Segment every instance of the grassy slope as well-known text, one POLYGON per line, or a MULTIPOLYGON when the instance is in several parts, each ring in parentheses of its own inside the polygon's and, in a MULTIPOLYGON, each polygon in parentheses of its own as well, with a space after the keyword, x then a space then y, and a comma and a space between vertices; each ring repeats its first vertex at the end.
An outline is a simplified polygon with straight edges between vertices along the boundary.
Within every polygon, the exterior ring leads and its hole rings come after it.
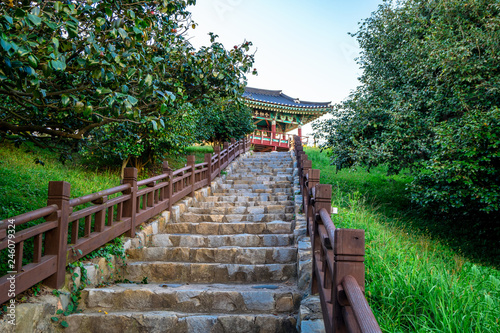
POLYGON ((337 227, 348 228, 358 228, 366 230, 366 263, 367 281, 366 294, 382 329, 387 332, 498 332, 500 313, 500 272, 492 267, 483 266, 473 263, 439 239, 433 239, 420 228, 414 228, 419 222, 405 195, 405 185, 410 179, 404 176, 386 177, 384 168, 377 168, 368 173, 363 170, 354 171, 344 170, 338 173, 329 164, 328 157, 315 149, 307 149, 306 153, 313 162, 313 168, 321 169, 321 183, 329 183, 333 185, 333 205, 339 207, 339 213, 333 220, 337 227))
MULTIPOLYGON (((100 171, 92 170, 90 166, 80 165, 76 163, 68 162, 64 165, 58 161, 57 154, 35 148, 29 152, 24 148, 19 149, 6 144, 0 146, 0 220, 46 206, 48 185, 49 181, 68 181, 71 185, 71 197, 73 198, 96 192, 119 185, 119 171, 100 171), (37 158, 44 162, 44 166, 34 163, 37 158)), ((198 147, 188 147, 187 154, 196 154, 196 163, 203 162, 204 153, 213 151, 212 146, 200 146, 198 147)), ((185 156, 176 156, 169 159, 169 163, 174 170, 184 166, 186 162, 185 156)), ((141 180, 148 175, 140 175, 141 180)))

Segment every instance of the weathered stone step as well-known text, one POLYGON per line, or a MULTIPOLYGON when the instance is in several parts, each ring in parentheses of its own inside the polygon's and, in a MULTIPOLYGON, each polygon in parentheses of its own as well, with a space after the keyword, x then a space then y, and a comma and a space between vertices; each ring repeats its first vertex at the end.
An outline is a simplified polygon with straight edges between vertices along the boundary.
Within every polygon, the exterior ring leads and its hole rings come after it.
POLYGON ((265 189, 282 189, 287 188, 292 189, 292 185, 290 182, 286 181, 275 182, 269 181, 252 181, 246 180, 244 181, 237 180, 233 181, 226 181, 226 183, 221 185, 222 189, 248 190, 265 189))
MULTIPOLYGON (((258 214, 260 213, 252 214, 230 214, 226 215, 216 214, 199 214, 187 212, 180 216, 180 222, 215 222, 222 223, 245 222, 270 222, 278 220, 287 221, 291 221, 295 215, 292 213, 272 213, 258 214)), ((283 206, 278 209, 269 211, 278 211, 285 212, 285 207, 283 206)), ((279 206, 267 206, 270 208, 279 206)))
POLYGON ((203 247, 214 248, 225 246, 269 247, 272 246, 289 246, 293 244, 293 235, 289 234, 249 234, 227 235, 204 235, 182 234, 158 234, 152 236, 151 246, 156 247, 184 247, 199 248, 203 247))
POLYGON ((201 263, 217 263, 255 265, 258 264, 284 264, 296 261, 297 255, 297 249, 293 247, 242 247, 226 246, 228 247, 210 248, 168 247, 170 248, 158 247, 145 247, 126 250, 130 261, 159 261, 178 262, 201 263))
POLYGON ((243 203, 255 201, 260 202, 257 204, 262 205, 264 201, 276 202, 272 204, 274 204, 285 201, 291 201, 292 195, 275 195, 265 194, 241 195, 242 196, 236 195, 229 195, 222 193, 214 193, 214 195, 209 197, 205 197, 205 202, 232 202, 243 203))
POLYGON ((229 183, 238 184, 261 184, 267 182, 279 184, 290 184, 293 180, 293 176, 259 176, 261 175, 254 176, 250 176, 247 174, 233 174, 226 177, 225 182, 229 183))
POLYGON ((279 221, 274 221, 265 223, 261 222, 235 223, 224 223, 206 222, 198 223, 182 222, 166 224, 166 233, 175 234, 184 234, 215 235, 255 234, 289 234, 293 232, 291 222, 279 221))
POLYGON ((290 195, 294 192, 292 188, 277 188, 255 189, 249 189, 229 188, 223 189, 225 188, 220 188, 213 192, 213 196, 222 195, 229 195, 248 196, 257 195, 265 193, 275 195, 273 196, 284 195, 290 195))
POLYGON ((276 205, 268 205, 266 206, 242 206, 220 207, 212 207, 208 208, 196 207, 189 207, 188 212, 196 214, 219 214, 223 215, 234 214, 258 214, 283 213, 294 213, 294 206, 276 205))
POLYGON ((72 330, 77 332, 100 333, 210 333, 236 332, 241 333, 296 333, 296 316, 267 314, 212 314, 208 315, 204 314, 197 315, 164 311, 146 311, 144 312, 109 312, 105 314, 101 312, 88 312, 64 317, 70 327, 64 330, 60 329, 61 332, 67 332, 72 330))
POLYGON ((238 202, 218 201, 219 197, 209 197, 212 198, 208 201, 195 202, 193 206, 195 208, 202 208, 227 207, 225 208, 236 207, 240 208, 243 207, 254 207, 274 205, 283 205, 287 207, 293 206, 293 201, 275 201, 277 202, 269 201, 254 201, 238 202), (211 200, 216 199, 218 200, 211 200))
POLYGON ((263 264, 255 265, 212 263, 188 263, 166 262, 159 261, 147 262, 140 261, 130 263, 126 266, 125 271, 124 278, 134 282, 142 282, 146 276, 148 282, 167 283, 274 283, 287 281, 296 278, 296 264, 263 264))
POLYGON ((302 295, 296 288, 282 284, 273 284, 269 285, 257 284, 245 285, 221 284, 118 284, 117 285, 104 288, 89 288, 82 291, 82 298, 80 302, 80 308, 84 309, 101 310, 106 312, 128 310, 135 310, 144 311, 148 310, 177 311, 187 313, 237 313, 241 314, 250 313, 260 314, 265 313, 289 313, 298 310, 302 295))

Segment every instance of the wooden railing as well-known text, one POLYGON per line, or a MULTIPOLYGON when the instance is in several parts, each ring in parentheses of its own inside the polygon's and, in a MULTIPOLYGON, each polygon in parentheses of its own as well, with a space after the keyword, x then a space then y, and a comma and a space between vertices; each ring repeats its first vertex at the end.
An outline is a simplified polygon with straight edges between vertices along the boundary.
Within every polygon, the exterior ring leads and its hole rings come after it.
POLYGON ((303 211, 307 220, 307 228, 313 250, 312 275, 312 293, 320 295, 321 304, 326 332, 382 332, 364 296, 365 280, 364 258, 365 250, 365 241, 364 230, 336 228, 331 219, 331 203, 332 189, 331 185, 320 185, 320 170, 312 169, 312 163, 304 152, 300 139, 297 135, 294 139, 294 149, 296 154, 300 186, 303 197, 303 211))
POLYGON ((187 195, 193 196, 196 190, 208 185, 237 157, 250 149, 250 142, 247 138, 237 142, 233 139, 230 144, 225 142, 222 150, 216 146, 213 154, 205 154, 205 163, 195 164, 195 156, 188 156, 186 167, 173 171, 168 167, 168 162, 163 162, 163 174, 137 182, 137 170, 133 168, 126 168, 122 185, 78 198, 70 199, 70 183, 63 181, 55 181, 49 182, 47 206, 0 222, 0 250, 8 251, 9 257, 8 265, 10 272, 0 278, 0 304, 40 282, 52 288, 59 288, 64 284, 66 265, 77 260, 123 234, 129 237, 134 237, 137 226, 165 210, 172 210, 172 205, 187 195), (33 258, 30 263, 22 265, 25 241, 33 239, 33 258), (45 219, 40 224, 15 232, 15 227, 41 218, 45 219))

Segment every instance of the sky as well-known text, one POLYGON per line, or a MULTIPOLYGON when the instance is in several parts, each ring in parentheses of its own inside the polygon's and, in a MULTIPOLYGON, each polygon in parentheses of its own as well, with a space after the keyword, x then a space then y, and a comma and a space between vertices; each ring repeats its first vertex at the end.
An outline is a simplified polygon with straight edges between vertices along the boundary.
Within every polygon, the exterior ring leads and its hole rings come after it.
MULTIPOLYGON (((228 49, 245 41, 250 41, 254 44, 250 52, 255 52, 255 66, 259 76, 248 75, 248 86, 262 89, 281 90, 289 96, 305 101, 338 103, 345 99, 358 84, 358 78, 361 72, 355 60, 359 53, 359 48, 355 38, 348 35, 357 31, 359 22, 369 17, 378 7, 382 0, 223 0, 198 0, 195 6, 190 7, 192 18, 198 25, 195 30, 190 31, 189 36, 191 43, 196 47, 209 44, 208 31, 220 35, 218 40, 228 49)), ((311 134, 312 130, 309 124, 302 129, 305 136, 311 134)))

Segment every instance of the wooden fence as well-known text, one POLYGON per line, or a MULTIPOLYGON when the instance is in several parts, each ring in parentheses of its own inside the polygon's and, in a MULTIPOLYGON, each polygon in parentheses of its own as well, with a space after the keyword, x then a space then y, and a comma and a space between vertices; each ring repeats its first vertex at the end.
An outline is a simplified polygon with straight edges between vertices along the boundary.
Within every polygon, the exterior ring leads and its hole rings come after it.
POLYGON ((77 260, 123 234, 129 237, 134 237, 137 226, 163 211, 172 209, 172 205, 187 195, 194 196, 194 191, 208 185, 237 157, 250 149, 250 142, 247 138, 236 142, 233 138, 230 143, 224 143, 223 150, 216 146, 213 154, 205 154, 205 163, 195 164, 195 156, 187 156, 187 167, 172 171, 168 166, 168 162, 163 162, 163 174, 137 182, 137 170, 133 168, 126 168, 122 185, 78 198, 70 199, 70 183, 63 181, 49 182, 47 206, 0 222, 0 251, 5 250, 9 252, 8 274, 0 278, 0 304, 40 282, 52 288, 60 288, 64 284, 66 265, 77 260), (24 244, 28 239, 33 239, 32 263, 22 264, 24 244), (15 227, 41 218, 45 219, 41 223, 14 233, 15 227))
POLYGON ((307 230, 311 240, 313 256, 312 293, 320 295, 321 304, 326 333, 353 332, 382 332, 364 296, 365 278, 364 260, 365 248, 364 230, 352 229, 336 229, 331 219, 331 206, 332 186, 320 184, 320 170, 312 169, 312 163, 304 152, 300 138, 294 137, 294 147, 296 154, 300 186, 303 197, 303 211, 307 219, 307 230))

